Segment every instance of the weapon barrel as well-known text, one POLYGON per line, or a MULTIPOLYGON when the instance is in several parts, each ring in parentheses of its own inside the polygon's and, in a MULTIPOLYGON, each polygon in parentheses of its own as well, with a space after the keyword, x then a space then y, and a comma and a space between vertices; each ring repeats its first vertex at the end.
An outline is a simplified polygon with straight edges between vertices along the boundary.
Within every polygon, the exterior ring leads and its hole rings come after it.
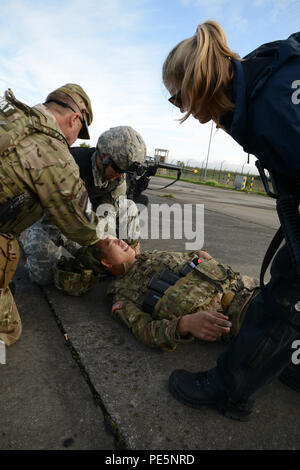
POLYGON ((148 164, 148 168, 150 166, 155 166, 158 168, 173 170, 178 171, 186 171, 190 172, 195 173, 195 170, 191 169, 189 169, 179 166, 168 163, 160 162, 152 162, 148 164))

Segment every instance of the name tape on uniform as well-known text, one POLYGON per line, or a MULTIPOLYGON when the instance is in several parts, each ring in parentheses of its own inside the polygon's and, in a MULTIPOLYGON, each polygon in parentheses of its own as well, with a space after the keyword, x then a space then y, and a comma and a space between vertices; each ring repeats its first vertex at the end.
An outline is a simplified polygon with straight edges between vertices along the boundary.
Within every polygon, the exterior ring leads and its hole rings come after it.
POLYGON ((0 364, 6 364, 6 347, 4 341, 0 340, 0 364))

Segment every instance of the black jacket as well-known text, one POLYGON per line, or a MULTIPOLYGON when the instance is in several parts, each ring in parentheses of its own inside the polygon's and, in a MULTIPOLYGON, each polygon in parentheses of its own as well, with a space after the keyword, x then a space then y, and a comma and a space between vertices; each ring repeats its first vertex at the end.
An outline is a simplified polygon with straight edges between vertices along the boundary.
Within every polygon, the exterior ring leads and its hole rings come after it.
POLYGON ((93 210, 96 211, 97 208, 103 201, 104 196, 111 192, 121 183, 119 178, 113 181, 110 181, 106 188, 102 188, 95 186, 93 174, 92 169, 92 157, 96 150, 95 146, 91 148, 85 147, 71 147, 70 152, 74 158, 79 168, 81 178, 84 182, 91 202, 93 210))
POLYGON ((233 113, 228 113, 221 121, 226 130, 243 148, 248 153, 255 155, 263 164, 266 168, 294 179, 300 181, 300 33, 295 33, 286 40, 277 41, 262 45, 244 58, 243 62, 233 61, 234 70, 233 97, 235 104, 235 109, 233 113))

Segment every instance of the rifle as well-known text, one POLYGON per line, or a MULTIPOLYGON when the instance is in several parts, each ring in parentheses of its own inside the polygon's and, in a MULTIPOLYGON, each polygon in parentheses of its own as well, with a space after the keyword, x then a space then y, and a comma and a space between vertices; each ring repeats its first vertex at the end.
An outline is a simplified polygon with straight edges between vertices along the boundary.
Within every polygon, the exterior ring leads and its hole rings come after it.
POLYGON ((195 169, 189 169, 182 167, 184 166, 179 166, 167 163, 156 161, 154 162, 146 161, 146 168, 145 175, 154 176, 159 168, 177 171, 177 179, 172 182, 161 188, 159 189, 164 189, 179 181, 183 170, 184 171, 185 171, 193 173, 197 173, 199 171, 195 169))
POLYGON ((299 212, 300 196, 300 185, 293 180, 269 170, 270 179, 273 187, 273 191, 270 189, 265 170, 261 162, 257 159, 256 164, 266 191, 269 196, 276 199, 276 207, 281 225, 272 240, 263 260, 260 277, 261 288, 264 288, 264 275, 270 262, 284 238, 288 247, 292 262, 298 275, 300 275, 300 216, 299 212))
POLYGON ((29 194, 25 193, 22 194, 14 197, 6 202, 0 206, 0 225, 4 225, 8 223, 14 222, 16 217, 22 209, 26 201, 30 198, 29 194))

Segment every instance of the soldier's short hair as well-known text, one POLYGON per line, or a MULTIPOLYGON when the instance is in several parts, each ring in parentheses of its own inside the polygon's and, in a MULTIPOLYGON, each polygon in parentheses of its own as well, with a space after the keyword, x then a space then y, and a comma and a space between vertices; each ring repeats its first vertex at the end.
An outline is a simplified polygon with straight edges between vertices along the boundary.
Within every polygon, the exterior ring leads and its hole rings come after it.
POLYGON ((52 91, 47 97, 45 101, 45 106, 48 107, 55 107, 60 114, 64 115, 69 113, 73 111, 69 108, 60 106, 55 101, 59 101, 67 104, 77 112, 80 113, 80 111, 77 105, 73 99, 65 93, 64 93, 60 91, 52 91))

